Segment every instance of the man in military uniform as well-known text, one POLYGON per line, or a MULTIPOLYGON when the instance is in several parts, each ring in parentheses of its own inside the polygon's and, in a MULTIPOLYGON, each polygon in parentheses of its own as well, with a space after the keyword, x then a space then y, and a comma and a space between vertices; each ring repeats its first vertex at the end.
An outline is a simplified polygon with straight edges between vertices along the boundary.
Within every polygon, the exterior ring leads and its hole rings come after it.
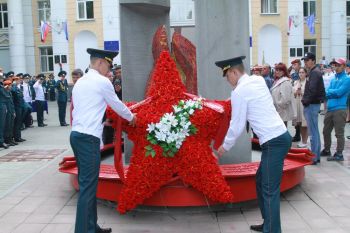
POLYGON ((55 88, 56 82, 54 78, 54 75, 52 74, 49 75, 49 81, 48 79, 47 85, 49 96, 49 100, 51 101, 55 101, 56 99, 56 95, 55 88))
POLYGON ((77 210, 75 228, 75 233, 85 233, 89 232, 104 233, 110 233, 112 229, 101 229, 97 223, 97 215, 96 194, 98 181, 100 162, 100 145, 102 133, 102 121, 104 113, 108 104, 111 108, 123 118, 128 121, 134 126, 137 118, 131 112, 118 98, 114 92, 113 85, 106 77, 110 71, 113 59, 118 53, 116 52, 93 49, 86 50, 90 55, 90 69, 76 84, 73 89, 73 97, 74 105, 72 129, 70 137, 70 142, 77 162, 79 174, 79 196, 77 206, 77 210))
POLYGON ((21 134, 22 120, 22 113, 25 106, 24 104, 23 93, 19 87, 18 86, 19 79, 17 76, 13 78, 13 81, 11 91, 13 99, 15 110, 16 115, 14 125, 13 132, 15 142, 24 142, 25 140, 26 139, 22 139, 21 134))
POLYGON ((44 118, 43 114, 45 106, 45 100, 44 91, 42 85, 43 82, 45 78, 45 76, 44 74, 41 74, 37 75, 37 80, 33 86, 33 89, 34 87, 36 93, 35 100, 35 104, 37 113, 37 117, 38 127, 44 127, 48 125, 46 124, 44 124, 44 118))
POLYGON ((32 124, 33 122, 31 114, 32 110, 32 105, 31 107, 32 101, 32 93, 31 88, 29 84, 30 75, 28 74, 24 74, 23 77, 23 86, 22 84, 23 96, 26 108, 23 117, 23 121, 25 128, 33 127, 32 124))
POLYGON ((19 145, 18 144, 18 143, 14 141, 13 136, 14 120, 16 115, 15 113, 15 109, 12 95, 11 91, 12 87, 12 84, 11 77, 13 77, 13 73, 12 75, 8 75, 9 78, 4 82, 4 86, 7 94, 9 98, 7 99, 6 104, 7 110, 5 124, 5 128, 4 139, 5 143, 11 146, 19 145))
POLYGON ((9 146, 4 142, 5 124, 6 116, 8 110, 7 109, 7 102, 9 101, 10 97, 8 93, 5 89, 3 84, 4 78, 3 74, 1 74, 0 77, 0 148, 5 148, 6 150, 9 146))
POLYGON ((65 119, 66 115, 67 98, 68 86, 67 80, 65 79, 66 73, 67 75, 66 71, 61 71, 58 73, 58 77, 61 79, 56 82, 56 87, 58 91, 58 95, 57 99, 59 112, 59 117, 60 125, 63 126, 67 126, 70 124, 67 124, 65 119))

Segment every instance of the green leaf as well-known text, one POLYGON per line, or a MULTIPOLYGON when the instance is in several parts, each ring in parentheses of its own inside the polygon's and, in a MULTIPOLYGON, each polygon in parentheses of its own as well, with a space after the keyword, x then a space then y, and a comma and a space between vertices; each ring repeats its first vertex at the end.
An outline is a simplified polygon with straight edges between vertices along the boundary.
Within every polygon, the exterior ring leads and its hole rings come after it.
POLYGON ((173 158, 175 154, 174 152, 170 152, 168 153, 169 157, 172 157, 173 158))
POLYGON ((175 147, 172 147, 171 150, 171 152, 175 153, 179 150, 175 147))
POLYGON ((145 156, 148 157, 151 153, 151 151, 146 151, 145 156))
POLYGON ((150 139, 152 140, 149 140, 151 144, 156 145, 157 143, 158 142, 154 139, 150 139))
POLYGON ((152 146, 150 145, 148 145, 144 147, 147 151, 152 150, 153 150, 152 146))
POLYGON ((152 150, 151 153, 152 158, 154 158, 156 154, 154 150, 152 150))

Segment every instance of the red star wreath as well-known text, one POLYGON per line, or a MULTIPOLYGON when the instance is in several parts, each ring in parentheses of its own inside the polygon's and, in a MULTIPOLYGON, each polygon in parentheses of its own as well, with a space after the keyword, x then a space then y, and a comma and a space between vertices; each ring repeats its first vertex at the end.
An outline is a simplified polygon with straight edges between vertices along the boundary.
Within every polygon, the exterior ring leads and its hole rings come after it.
MULTIPOLYGON (((178 176, 186 183, 200 191, 210 199, 217 202, 226 203, 233 201, 233 195, 223 176, 211 149, 211 143, 216 135, 223 117, 224 110, 229 111, 230 106, 223 102, 218 103, 213 101, 202 100, 203 108, 197 109, 188 118, 190 122, 196 129, 184 139, 179 149, 171 156, 164 156, 164 147, 155 142, 151 143, 152 149, 154 152, 151 157, 147 151, 149 148, 150 142, 147 138, 148 133, 147 129, 149 124, 159 122, 165 113, 172 113, 176 105, 181 101, 196 100, 198 97, 186 93, 185 87, 181 80, 175 64, 168 51, 163 51, 158 58, 149 86, 147 93, 147 101, 132 110, 137 114, 138 122, 135 128, 128 126, 127 122, 123 122, 123 130, 127 132, 129 138, 134 144, 130 165, 126 177, 123 189, 120 195, 118 205, 118 211, 123 214, 141 204, 155 192, 174 178, 178 176)), ((118 116, 109 108, 107 112, 107 117, 115 120, 118 116)))

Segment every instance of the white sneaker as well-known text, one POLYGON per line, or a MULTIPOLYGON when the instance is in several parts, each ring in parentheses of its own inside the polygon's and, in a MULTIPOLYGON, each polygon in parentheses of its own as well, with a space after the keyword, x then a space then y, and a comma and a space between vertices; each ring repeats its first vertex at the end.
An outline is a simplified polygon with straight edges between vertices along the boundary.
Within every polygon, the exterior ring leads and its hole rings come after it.
POLYGON ((299 148, 307 148, 308 146, 308 144, 299 143, 297 146, 299 148))

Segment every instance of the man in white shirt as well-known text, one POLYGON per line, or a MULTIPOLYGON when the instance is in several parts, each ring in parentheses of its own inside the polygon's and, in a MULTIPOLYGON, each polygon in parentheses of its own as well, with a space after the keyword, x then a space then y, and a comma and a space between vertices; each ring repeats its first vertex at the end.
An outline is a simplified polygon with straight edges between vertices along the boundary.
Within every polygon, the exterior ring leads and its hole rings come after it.
POLYGON ((238 138, 245 128, 246 121, 249 122, 253 130, 257 134, 262 150, 262 155, 260 165, 256 175, 256 187, 259 206, 264 222, 260 225, 252 225, 251 229, 256 231, 274 233, 281 233, 280 210, 280 185, 283 169, 283 161, 291 145, 291 137, 286 128, 282 120, 274 107, 272 98, 263 78, 259 76, 248 76, 245 72, 242 60, 246 57, 242 56, 231 59, 216 62, 216 65, 223 69, 223 75, 232 86, 231 99, 232 112, 230 125, 223 144, 218 151, 219 157, 234 146, 238 138))
POLYGON ((23 86, 22 84, 23 90, 23 98, 25 102, 26 108, 26 110, 24 114, 24 124, 26 128, 30 127, 34 127, 32 125, 32 118, 31 114, 32 110, 31 103, 32 105, 32 96, 31 89, 29 83, 30 75, 28 74, 24 74, 23 77, 23 86))
POLYGON ((36 94, 35 96, 35 100, 37 115, 38 127, 44 127, 48 125, 46 124, 44 124, 44 115, 43 117, 45 102, 45 97, 44 90, 42 84, 45 78, 45 76, 44 74, 40 74, 37 76, 37 80, 36 82, 33 86, 34 89, 36 94))
POLYGON ((77 81, 73 89, 72 97, 74 101, 72 129, 70 137, 70 143, 77 161, 78 169, 79 195, 77 206, 77 210, 75 228, 75 233, 110 233, 111 229, 103 229, 98 226, 97 221, 96 193, 98 181, 100 164, 100 145, 103 127, 102 121, 107 105, 108 105, 123 118, 128 121, 134 126, 136 121, 136 117, 118 98, 114 91, 112 84, 107 77, 112 65, 113 58, 119 53, 117 52, 93 49, 86 49, 90 56, 90 69, 84 76, 77 81))

